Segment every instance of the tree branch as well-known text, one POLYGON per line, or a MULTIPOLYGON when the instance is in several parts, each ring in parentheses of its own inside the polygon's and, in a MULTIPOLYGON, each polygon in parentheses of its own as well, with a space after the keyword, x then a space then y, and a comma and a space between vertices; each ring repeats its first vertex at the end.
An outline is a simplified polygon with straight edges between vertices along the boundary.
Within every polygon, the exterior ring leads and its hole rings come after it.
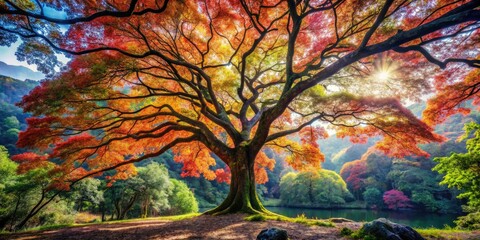
POLYGON ((122 18, 129 17, 133 15, 137 16, 142 15, 149 13, 159 13, 164 12, 166 8, 169 0, 165 0, 163 4, 160 8, 156 9, 147 8, 140 11, 134 11, 137 5, 138 0, 132 0, 129 5, 129 8, 125 11, 112 11, 106 10, 98 12, 88 16, 68 19, 62 19, 49 17, 44 15, 43 8, 44 7, 40 6, 41 10, 40 14, 35 13, 27 11, 21 8, 10 0, 4 0, 6 3, 14 8, 14 10, 4 9, 0 9, 0 14, 7 15, 16 15, 40 19, 50 22, 60 24, 74 24, 84 22, 89 22, 101 17, 105 17, 108 16, 122 18))

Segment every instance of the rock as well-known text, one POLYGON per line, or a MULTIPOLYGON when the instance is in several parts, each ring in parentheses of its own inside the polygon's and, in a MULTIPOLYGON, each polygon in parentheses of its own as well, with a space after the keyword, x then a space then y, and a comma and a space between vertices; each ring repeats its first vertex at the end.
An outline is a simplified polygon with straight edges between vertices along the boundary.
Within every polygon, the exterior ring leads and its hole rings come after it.
POLYGON ((338 223, 353 222, 355 221, 349 219, 343 218, 331 218, 327 220, 331 221, 329 222, 338 223))
POLYGON ((286 230, 275 228, 267 228, 269 229, 265 229, 260 232, 256 239, 259 240, 289 240, 288 235, 286 230))
POLYGON ((380 218, 369 223, 365 223, 360 231, 364 235, 371 235, 377 239, 394 240, 425 240, 420 234, 410 227, 405 225, 395 223, 388 220, 384 218, 380 218))

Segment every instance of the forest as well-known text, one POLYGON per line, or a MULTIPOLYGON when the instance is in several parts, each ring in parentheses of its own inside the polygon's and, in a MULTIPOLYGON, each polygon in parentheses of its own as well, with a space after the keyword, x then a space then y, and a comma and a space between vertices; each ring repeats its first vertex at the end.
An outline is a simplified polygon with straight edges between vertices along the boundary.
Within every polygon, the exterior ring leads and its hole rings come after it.
MULTIPOLYGON (((362 209, 369 212, 418 212, 456 216, 448 228, 480 230, 480 149, 480 51, 480 2, 475 0, 444 1, 272 0, 209 1, 129 0, 122 1, 34 0, 0 0, 0 46, 15 47, 15 59, 38 69, 23 80, 12 78, 21 74, 0 77, 0 230, 12 232, 44 226, 80 224, 201 213, 200 217, 240 213, 262 219, 283 217, 271 209, 362 209), (46 78, 38 81, 39 71, 46 78)), ((15 67, 2 62, 1 66, 11 72, 15 67)))

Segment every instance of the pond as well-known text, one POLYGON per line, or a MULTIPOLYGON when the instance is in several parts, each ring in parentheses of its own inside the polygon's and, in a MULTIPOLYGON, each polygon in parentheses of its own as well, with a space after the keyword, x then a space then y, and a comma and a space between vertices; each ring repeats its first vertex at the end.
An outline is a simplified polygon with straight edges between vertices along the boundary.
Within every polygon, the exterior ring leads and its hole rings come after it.
POLYGON ((453 221, 460 215, 452 214, 440 214, 424 212, 406 211, 382 211, 366 209, 315 209, 297 208, 275 207, 267 207, 270 211, 290 217, 295 217, 302 214, 309 218, 317 218, 321 219, 336 218, 345 218, 357 221, 370 221, 379 218, 386 218, 394 222, 408 225, 412 227, 421 228, 435 227, 436 228, 444 228, 445 225, 454 226, 453 221))

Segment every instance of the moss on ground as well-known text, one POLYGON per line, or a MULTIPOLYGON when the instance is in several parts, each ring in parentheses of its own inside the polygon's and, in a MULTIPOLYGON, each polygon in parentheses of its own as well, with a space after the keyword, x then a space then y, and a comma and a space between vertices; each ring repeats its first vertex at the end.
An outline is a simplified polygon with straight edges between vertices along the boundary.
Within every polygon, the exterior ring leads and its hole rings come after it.
POLYGON ((255 214, 257 215, 252 215, 245 218, 245 220, 250 221, 262 221, 271 220, 288 222, 304 224, 305 225, 314 226, 335 227, 335 224, 330 221, 321 219, 316 219, 307 218, 304 214, 300 215, 295 218, 292 218, 279 215, 267 215, 255 214))

